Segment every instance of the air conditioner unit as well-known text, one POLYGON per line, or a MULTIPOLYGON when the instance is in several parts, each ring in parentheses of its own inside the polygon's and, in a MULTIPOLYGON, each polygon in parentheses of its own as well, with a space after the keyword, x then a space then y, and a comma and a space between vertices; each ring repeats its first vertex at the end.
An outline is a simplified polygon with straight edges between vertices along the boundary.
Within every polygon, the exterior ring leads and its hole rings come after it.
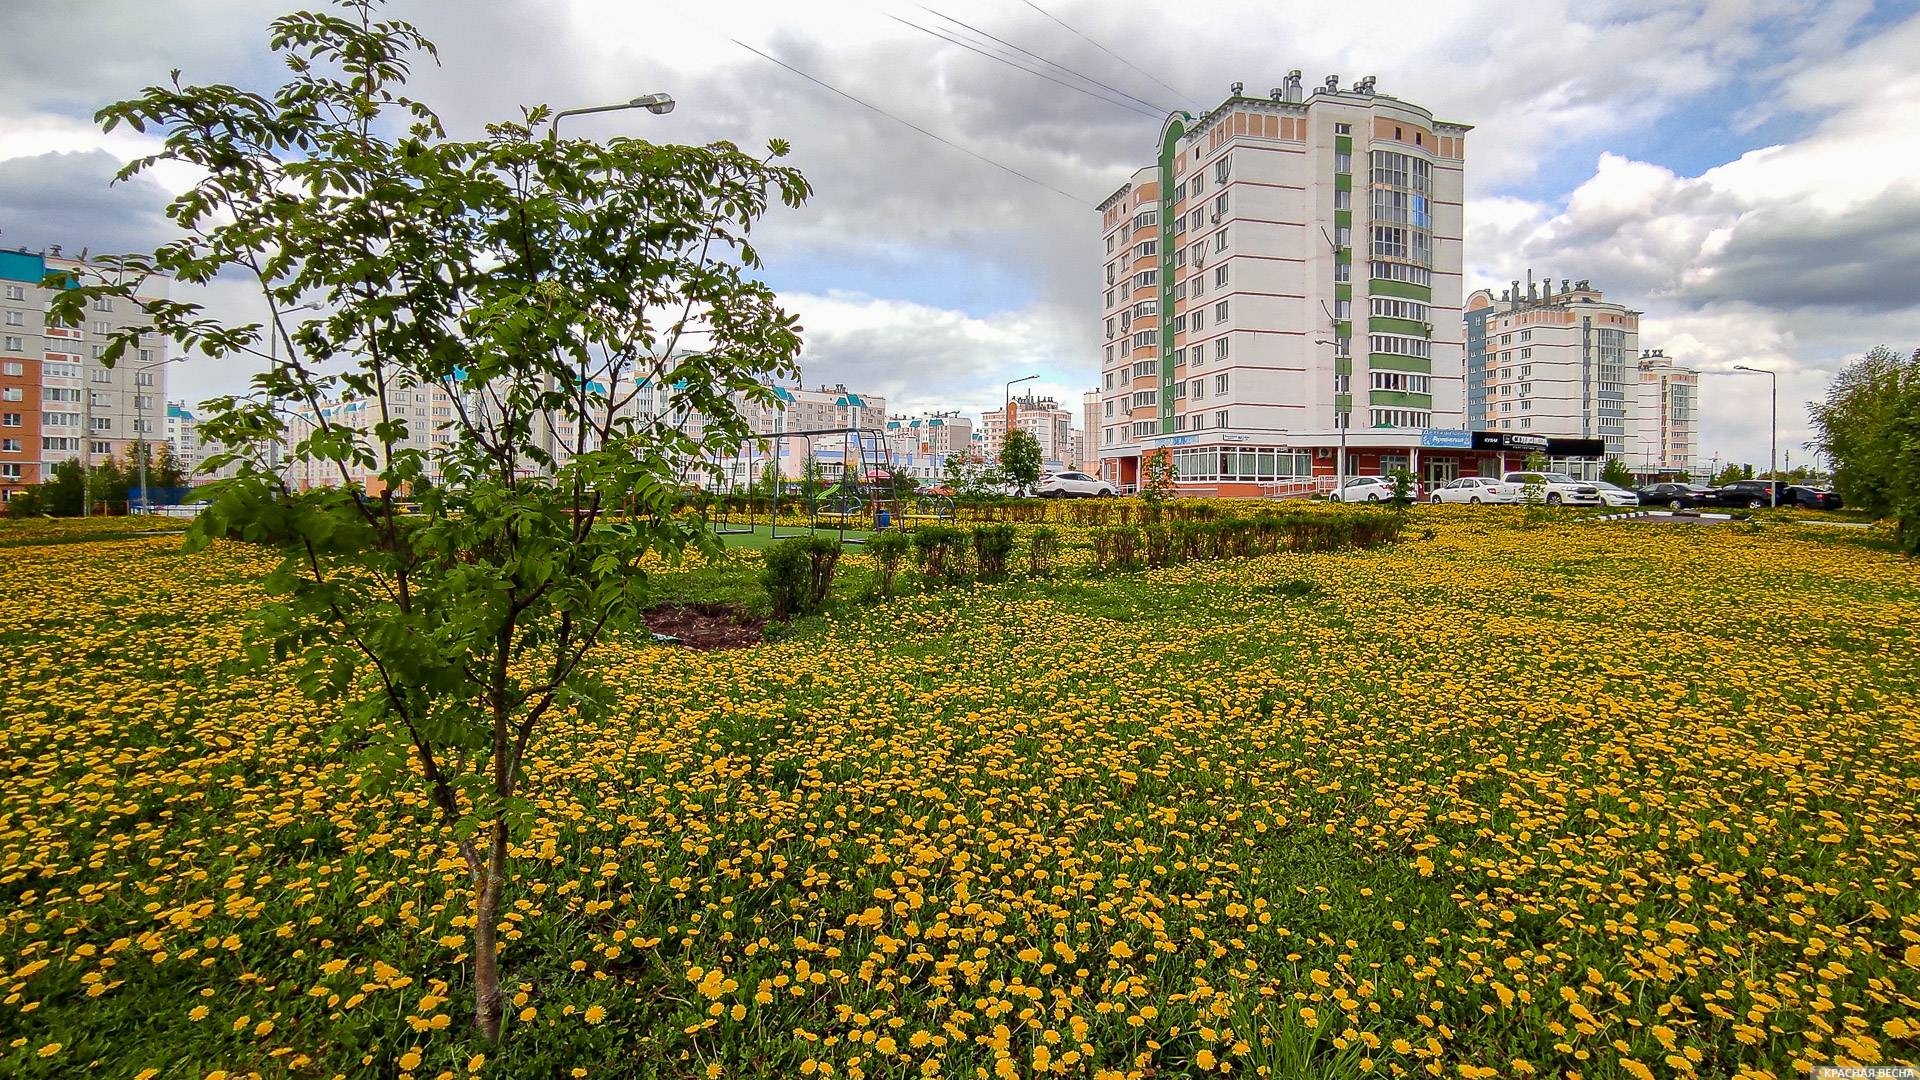
POLYGON ((1213 212, 1211 216, 1211 220, 1213 224, 1219 224, 1222 216, 1219 212, 1213 212))
POLYGON ((1315 460, 1327 460, 1331 458, 1332 452, 1330 448, 1315 448, 1315 460))

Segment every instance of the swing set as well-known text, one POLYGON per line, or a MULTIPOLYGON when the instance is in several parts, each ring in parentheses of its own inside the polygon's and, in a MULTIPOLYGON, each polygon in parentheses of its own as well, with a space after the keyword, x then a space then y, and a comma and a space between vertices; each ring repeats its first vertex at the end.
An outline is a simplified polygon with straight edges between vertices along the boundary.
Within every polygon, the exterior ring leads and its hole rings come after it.
POLYGON ((898 476, 892 469, 884 431, 870 428, 837 427, 791 431, 751 437, 743 446, 744 482, 737 472, 728 470, 728 485, 709 524, 717 536, 757 533, 759 471, 770 465, 774 478, 768 505, 768 529, 773 540, 832 532, 841 543, 865 543, 865 536, 848 535, 849 524, 860 531, 907 527, 911 522, 952 521, 955 507, 949 497, 926 495, 907 500, 901 495, 898 476), (797 483, 786 480, 779 464, 780 441, 791 438, 805 440, 808 459, 816 460, 817 439, 835 437, 841 441, 839 478, 815 492, 811 487, 814 477, 804 477, 797 483), (783 534, 780 515, 783 497, 788 506, 804 505, 807 523, 804 527, 789 525, 783 534), (756 468, 756 450, 767 442, 774 447, 759 454, 756 468), (744 502, 744 520, 737 516, 740 503, 744 502))

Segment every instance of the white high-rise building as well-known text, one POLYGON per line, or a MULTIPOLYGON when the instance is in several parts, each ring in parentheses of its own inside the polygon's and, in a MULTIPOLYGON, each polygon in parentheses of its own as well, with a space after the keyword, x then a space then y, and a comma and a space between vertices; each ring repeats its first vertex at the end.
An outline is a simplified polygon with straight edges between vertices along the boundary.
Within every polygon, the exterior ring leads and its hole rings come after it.
MULTIPOLYGON (((1371 77, 1343 90, 1336 75, 1307 95, 1296 71, 1267 96, 1248 96, 1237 83, 1224 103, 1198 116, 1176 111, 1163 123, 1157 160, 1102 202, 1104 333, 1099 417, 1086 434, 1103 476, 1125 487, 1137 484, 1142 453, 1173 449, 1181 474, 1225 494, 1257 494, 1259 485, 1334 471, 1326 437, 1345 429, 1374 433, 1367 446, 1419 449, 1423 430, 1464 426, 1461 248, 1465 125, 1440 121, 1417 105, 1377 92, 1371 77)), ((1369 450, 1368 465, 1386 461, 1369 450)))

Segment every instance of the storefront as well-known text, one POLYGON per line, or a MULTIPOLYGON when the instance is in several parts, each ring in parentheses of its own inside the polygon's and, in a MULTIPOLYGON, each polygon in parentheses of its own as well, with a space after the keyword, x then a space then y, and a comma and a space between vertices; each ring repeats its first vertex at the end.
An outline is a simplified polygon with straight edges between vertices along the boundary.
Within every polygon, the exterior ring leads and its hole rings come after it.
POLYGON ((1332 491, 1341 476, 1389 476, 1403 468, 1429 487, 1463 476, 1496 476, 1523 469, 1530 455, 1545 454, 1551 471, 1563 471, 1582 479, 1596 478, 1604 461, 1603 440, 1551 438, 1529 433, 1471 431, 1466 429, 1373 429, 1361 431, 1282 433, 1191 432, 1145 439, 1139 454, 1102 460, 1102 475, 1131 491, 1137 484, 1142 456, 1165 451, 1172 457, 1178 492, 1195 497, 1300 497, 1332 491), (1344 444, 1345 469, 1338 460, 1344 444))

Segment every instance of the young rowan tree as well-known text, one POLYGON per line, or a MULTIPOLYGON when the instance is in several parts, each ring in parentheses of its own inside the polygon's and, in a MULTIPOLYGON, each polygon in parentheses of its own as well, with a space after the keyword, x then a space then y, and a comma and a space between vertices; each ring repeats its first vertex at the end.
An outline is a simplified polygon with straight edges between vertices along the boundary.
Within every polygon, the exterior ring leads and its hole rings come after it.
POLYGON ((125 167, 123 179, 163 162, 189 165, 204 177, 167 208, 182 235, 150 254, 102 260, 106 273, 62 292, 53 316, 75 323, 93 299, 114 296, 142 313, 106 347, 110 363, 150 332, 210 357, 277 357, 246 394, 210 403, 199 430, 224 449, 207 463, 236 469, 190 532, 191 546, 226 538, 276 547, 282 558, 265 584, 274 601, 251 633, 255 655, 285 661, 307 694, 340 714, 341 753, 357 754, 369 783, 422 783, 472 879, 474 1022, 491 1039, 502 1031, 499 924, 512 840, 531 824, 524 767, 548 717, 595 710, 594 646, 641 621, 644 556, 673 557, 706 537, 696 521, 674 514, 680 476, 746 436, 744 404, 773 404, 767 382, 797 375, 798 325, 751 273, 759 264, 747 233, 773 199, 798 207, 809 188, 796 171, 734 148, 550 139, 544 105, 471 139, 450 139, 431 110, 401 94, 412 62, 435 49, 411 24, 377 17, 376 0, 341 0, 336 11, 292 13, 271 23, 270 44, 292 74, 273 94, 171 81, 99 111, 102 125, 159 131, 164 148, 125 167), (222 325, 184 300, 136 300, 141 280, 157 272, 194 285, 237 275, 256 282, 273 317, 263 324, 222 325), (397 391, 445 390, 451 415, 429 421, 391 408, 397 391), (342 426, 321 404, 345 397, 376 411, 368 427, 342 426), (673 406, 652 414, 634 406, 642 388, 670 388, 673 406), (336 483, 302 490, 286 477, 319 471, 336 483), (324 314, 294 322, 290 310, 318 300, 324 314), (263 448, 289 438, 284 469, 263 448))

